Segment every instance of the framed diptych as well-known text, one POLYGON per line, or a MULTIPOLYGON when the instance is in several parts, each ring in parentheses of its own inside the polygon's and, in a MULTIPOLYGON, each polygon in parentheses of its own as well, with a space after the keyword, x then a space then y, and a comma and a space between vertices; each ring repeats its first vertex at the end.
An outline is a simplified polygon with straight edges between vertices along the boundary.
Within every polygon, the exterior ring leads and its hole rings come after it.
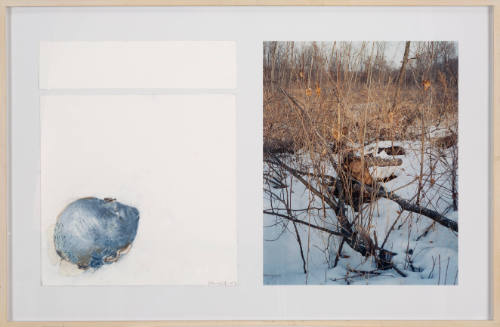
POLYGON ((95 1, 0 0, 0 241, 0 326, 317 325, 348 326, 499 326, 500 217, 497 202, 500 147, 499 42, 500 11, 497 1, 242 1, 145 1, 99 0, 95 1))

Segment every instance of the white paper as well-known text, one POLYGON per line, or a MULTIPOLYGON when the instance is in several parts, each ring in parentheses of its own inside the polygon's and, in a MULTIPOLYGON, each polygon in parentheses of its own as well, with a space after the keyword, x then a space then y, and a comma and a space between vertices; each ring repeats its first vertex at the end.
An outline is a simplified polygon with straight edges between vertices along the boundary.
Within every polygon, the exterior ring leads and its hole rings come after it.
POLYGON ((188 88, 231 89, 236 88, 236 47, 235 42, 217 41, 165 41, 161 42, 40 42, 40 72, 39 81, 41 89, 78 89, 123 88, 171 88, 175 89, 188 88))
POLYGON ((236 159, 235 134, 235 100, 233 95, 177 95, 143 96, 114 95, 110 96, 41 96, 41 143, 42 277, 44 285, 203 285, 219 283, 234 284, 237 278, 236 245, 235 170, 236 159), (114 263, 72 275, 62 270, 61 261, 54 252, 50 231, 62 209, 76 199, 89 196, 114 198, 123 203, 137 207, 140 212, 139 228, 130 252, 114 263))

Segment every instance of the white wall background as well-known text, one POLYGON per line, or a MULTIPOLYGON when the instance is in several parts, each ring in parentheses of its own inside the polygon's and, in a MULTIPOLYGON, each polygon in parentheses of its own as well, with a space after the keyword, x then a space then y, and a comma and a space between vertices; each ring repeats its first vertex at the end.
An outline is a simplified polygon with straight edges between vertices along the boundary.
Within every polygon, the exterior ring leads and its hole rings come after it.
MULTIPOLYGON (((201 319, 486 319, 489 314, 488 252, 489 238, 489 140, 490 134, 489 111, 489 13, 487 8, 300 8, 255 8, 16 8, 11 11, 11 57, 12 225, 12 299, 11 316, 16 320, 201 319), (38 91, 38 47, 41 41, 195 40, 236 40, 238 57, 238 89, 236 93, 237 153, 238 285, 231 288, 217 287, 42 287, 40 281, 40 194, 39 190, 40 146, 39 95, 47 93, 38 91), (450 287, 394 286, 262 286, 262 40, 457 40, 459 44, 460 76, 460 209, 460 251, 459 286, 450 287)), ((117 90, 97 90, 103 94, 117 94, 117 90)), ((49 93, 54 94, 79 93, 69 90, 49 93)), ((144 90, 133 90, 134 94, 149 93, 144 90)), ((155 90, 160 93, 171 93, 173 90, 155 90)))

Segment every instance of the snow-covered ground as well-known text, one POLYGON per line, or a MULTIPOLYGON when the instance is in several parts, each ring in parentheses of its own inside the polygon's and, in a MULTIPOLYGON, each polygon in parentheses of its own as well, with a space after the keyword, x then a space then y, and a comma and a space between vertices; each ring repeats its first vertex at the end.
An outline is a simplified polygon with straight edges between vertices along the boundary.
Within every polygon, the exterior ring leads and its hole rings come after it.
MULTIPOLYGON (((371 236, 375 230, 380 245, 393 225, 394 227, 383 247, 398 254, 392 259, 396 267, 408 276, 404 277, 393 269, 385 270, 377 270, 373 257, 365 258, 345 244, 338 265, 333 269, 333 263, 341 238, 302 224, 296 224, 303 248, 303 252, 307 267, 307 274, 303 270, 303 264, 294 226, 291 221, 264 213, 264 284, 422 284, 445 285, 456 284, 458 279, 458 234, 437 223, 425 216, 401 210, 398 204, 384 197, 371 204, 365 204, 364 215, 373 215, 370 224, 371 236), (358 271, 375 271, 375 274, 363 274, 358 271)), ((393 142, 405 149, 405 155, 391 156, 378 149, 392 146, 390 140, 367 145, 364 150, 365 154, 370 153, 378 157, 401 158, 403 162, 401 166, 370 168, 373 177, 385 177, 396 174, 395 179, 383 184, 388 191, 393 191, 401 197, 415 203, 418 186, 418 177, 420 173, 421 145, 419 141, 393 142)), ((432 155, 427 151, 424 156, 424 186, 419 204, 442 214, 451 220, 458 221, 458 212, 453 210, 451 194, 451 183, 450 170, 453 153, 452 148, 441 151, 438 157, 435 148, 432 155), (434 166, 431 177, 430 166, 434 166)), ((288 194, 292 210, 298 219, 319 226, 335 230, 335 213, 330 209, 322 210, 321 201, 313 196, 296 178, 288 175, 284 182, 287 188, 275 188, 265 185, 266 189, 278 195, 288 194), (299 211, 309 207, 309 210, 299 211)), ((277 201, 272 201, 269 192, 264 191, 264 210, 284 210, 277 201)), ((348 206, 348 216, 351 222, 355 214, 348 206)), ((297 155, 302 160, 307 162, 307 155, 297 155)), ((269 166, 264 164, 265 174, 269 172, 269 166)), ((335 174, 332 168, 328 170, 331 175, 335 174)))

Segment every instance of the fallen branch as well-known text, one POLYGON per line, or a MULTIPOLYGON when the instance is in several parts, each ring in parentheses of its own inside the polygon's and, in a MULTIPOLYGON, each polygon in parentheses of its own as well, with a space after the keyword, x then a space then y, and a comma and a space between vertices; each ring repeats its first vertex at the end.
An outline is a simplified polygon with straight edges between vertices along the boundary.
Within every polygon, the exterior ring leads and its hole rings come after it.
POLYGON ((279 213, 272 211, 264 210, 263 213, 269 215, 271 215, 283 218, 291 221, 297 223, 302 224, 315 229, 331 234, 337 236, 344 236, 342 233, 337 231, 331 230, 327 228, 315 225, 299 219, 297 219, 291 216, 279 213))
POLYGON ((403 209, 407 211, 413 212, 427 217, 444 226, 458 233, 458 226, 457 222, 447 218, 439 213, 433 210, 411 203, 409 201, 402 198, 393 193, 389 193, 384 189, 380 189, 378 193, 379 196, 392 200, 397 203, 403 209))
MULTIPOLYGON (((355 232, 348 234, 343 228, 342 232, 332 230, 324 227, 318 226, 291 216, 268 210, 263 211, 264 214, 271 215, 283 218, 293 222, 305 225, 311 228, 319 230, 337 236, 343 237, 343 240, 348 243, 351 248, 362 255, 366 257, 372 255, 376 256, 375 254, 375 250, 379 250, 379 256, 377 257, 380 261, 381 257, 386 256, 391 259, 396 253, 379 248, 374 245, 367 247, 365 241, 359 233, 355 232)), ((391 262, 389 266, 387 266, 388 261, 382 260, 383 268, 385 269, 393 267, 391 262)))
MULTIPOLYGON (((373 187, 364 183, 363 187, 365 191, 373 194, 377 197, 381 197, 386 198, 395 202, 404 210, 416 213, 425 216, 450 229, 458 233, 458 226, 457 222, 447 218, 439 213, 433 210, 412 203, 407 200, 400 197, 392 192, 388 192, 383 186, 377 185, 373 187)), ((311 173, 299 171, 290 167, 275 157, 271 160, 280 165, 296 177, 307 187, 309 183, 302 178, 298 178, 299 175, 311 175, 311 173)), ((361 182, 352 179, 354 190, 361 191, 361 182)), ((325 175, 324 178, 328 180, 328 185, 332 185, 337 178, 325 175)), ((334 209, 334 204, 331 199, 325 198, 325 201, 334 209)), ((321 192, 320 194, 315 194, 321 196, 321 192)))

